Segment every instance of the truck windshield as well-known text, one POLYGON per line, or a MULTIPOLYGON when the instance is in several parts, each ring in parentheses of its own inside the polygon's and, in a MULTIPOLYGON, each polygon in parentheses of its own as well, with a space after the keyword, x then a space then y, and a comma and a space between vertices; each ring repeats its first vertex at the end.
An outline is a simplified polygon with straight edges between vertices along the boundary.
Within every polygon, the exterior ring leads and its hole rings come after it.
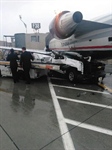
POLYGON ((62 54, 67 57, 73 59, 80 60, 80 62, 83 58, 79 53, 71 52, 63 52, 62 54))

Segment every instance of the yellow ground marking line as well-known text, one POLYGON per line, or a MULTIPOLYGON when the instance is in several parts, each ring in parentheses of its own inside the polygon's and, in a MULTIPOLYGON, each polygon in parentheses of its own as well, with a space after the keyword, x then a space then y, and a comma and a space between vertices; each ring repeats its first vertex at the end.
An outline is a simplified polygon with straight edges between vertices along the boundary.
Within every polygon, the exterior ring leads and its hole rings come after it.
POLYGON ((0 88, 0 91, 3 92, 7 93, 11 93, 9 90, 0 88))
POLYGON ((98 85, 107 91, 112 94, 112 89, 103 84, 99 83, 98 84, 98 85))

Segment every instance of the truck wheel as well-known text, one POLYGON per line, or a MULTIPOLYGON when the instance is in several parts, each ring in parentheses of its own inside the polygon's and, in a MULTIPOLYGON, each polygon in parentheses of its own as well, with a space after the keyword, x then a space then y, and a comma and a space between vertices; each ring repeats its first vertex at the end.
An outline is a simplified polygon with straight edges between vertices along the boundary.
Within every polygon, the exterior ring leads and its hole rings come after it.
POLYGON ((70 82, 75 82, 76 84, 77 78, 77 70, 73 69, 69 69, 67 72, 67 77, 70 82))

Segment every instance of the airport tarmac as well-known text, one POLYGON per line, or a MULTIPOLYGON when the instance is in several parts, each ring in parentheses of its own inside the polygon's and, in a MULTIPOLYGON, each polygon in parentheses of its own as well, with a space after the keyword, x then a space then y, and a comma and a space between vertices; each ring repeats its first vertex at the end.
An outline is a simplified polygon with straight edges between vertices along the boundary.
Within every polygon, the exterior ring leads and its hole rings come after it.
POLYGON ((83 84, 79 83, 75 84, 71 83, 64 79, 55 77, 43 77, 32 81, 30 85, 26 85, 22 79, 19 83, 14 84, 11 78, 1 77, 0 80, 0 150, 112 150, 112 92, 112 74, 107 74, 102 84, 97 85, 88 83, 89 84, 83 84))

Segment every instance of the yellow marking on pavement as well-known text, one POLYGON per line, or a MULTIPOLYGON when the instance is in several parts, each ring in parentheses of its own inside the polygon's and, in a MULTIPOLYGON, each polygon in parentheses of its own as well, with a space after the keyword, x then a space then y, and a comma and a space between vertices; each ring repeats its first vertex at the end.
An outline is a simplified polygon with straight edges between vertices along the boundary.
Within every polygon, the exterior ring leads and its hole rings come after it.
POLYGON ((108 92, 112 94, 112 89, 101 83, 98 83, 99 87, 100 86, 104 89, 108 91, 108 92))
POLYGON ((7 93, 11 93, 9 90, 0 88, 0 91, 3 92, 7 93))

